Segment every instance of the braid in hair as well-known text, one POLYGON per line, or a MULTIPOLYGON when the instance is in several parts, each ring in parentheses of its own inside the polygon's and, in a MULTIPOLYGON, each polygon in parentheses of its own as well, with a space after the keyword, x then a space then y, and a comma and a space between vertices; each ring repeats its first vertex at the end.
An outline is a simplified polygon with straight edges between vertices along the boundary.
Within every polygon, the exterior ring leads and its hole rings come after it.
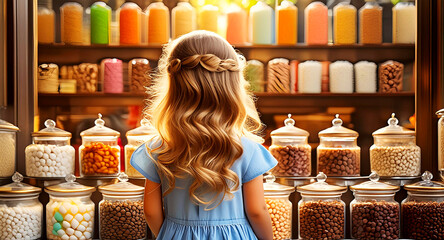
POLYGON ((214 54, 205 54, 203 55, 195 55, 187 57, 181 60, 176 58, 171 61, 168 66, 168 71, 171 73, 175 73, 179 71, 183 68, 190 69, 194 68, 200 64, 202 67, 211 72, 216 72, 231 71, 231 72, 240 71, 237 62, 233 59, 226 59, 222 60, 214 54))

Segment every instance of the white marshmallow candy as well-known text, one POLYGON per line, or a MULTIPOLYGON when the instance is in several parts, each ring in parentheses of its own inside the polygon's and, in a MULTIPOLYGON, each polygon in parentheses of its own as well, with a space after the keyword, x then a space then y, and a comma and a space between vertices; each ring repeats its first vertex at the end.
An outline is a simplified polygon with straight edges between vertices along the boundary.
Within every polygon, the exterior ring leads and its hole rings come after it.
POLYGON ((28 146, 25 151, 26 159, 26 173, 28 176, 39 177, 64 177, 68 174, 74 174, 75 158, 75 151, 73 147, 68 145, 64 146, 50 145, 37 144, 33 144, 28 146))

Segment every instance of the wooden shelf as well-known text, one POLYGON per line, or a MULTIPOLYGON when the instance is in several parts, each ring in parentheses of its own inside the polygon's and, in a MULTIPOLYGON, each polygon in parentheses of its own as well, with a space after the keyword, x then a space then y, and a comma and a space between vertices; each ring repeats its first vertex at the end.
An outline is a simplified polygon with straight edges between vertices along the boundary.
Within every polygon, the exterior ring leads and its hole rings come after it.
MULTIPOLYGON (((365 94, 361 93, 345 94, 321 93, 323 94, 286 94, 264 93, 256 93, 257 99, 257 107, 262 114, 275 114, 288 112, 292 112, 292 109, 304 107, 369 107, 388 106, 405 104, 406 102, 414 102, 414 98, 415 94, 411 92, 391 93, 393 94, 379 93, 365 94)), ((91 94, 39 94, 38 103, 40 107, 58 107, 81 106, 120 106, 143 105, 147 95, 130 93, 114 94, 97 93, 91 94)))
MULTIPOLYGON (((353 62, 364 60, 379 62, 392 59, 406 63, 414 61, 415 55, 415 44, 397 44, 385 43, 378 45, 364 45, 360 44, 348 45, 307 45, 303 44, 291 45, 241 45, 233 46, 237 49, 248 59, 255 59, 266 62, 274 58, 281 57, 291 59, 295 59, 303 61, 308 60, 333 61, 340 60, 347 60, 353 62)), ((46 63, 53 62, 59 64, 77 64, 83 62, 97 62, 101 59, 115 57, 127 61, 136 57, 142 57, 156 61, 160 57, 162 50, 162 45, 119 46, 115 45, 76 45, 54 44, 39 44, 38 49, 38 59, 39 63, 46 63)))

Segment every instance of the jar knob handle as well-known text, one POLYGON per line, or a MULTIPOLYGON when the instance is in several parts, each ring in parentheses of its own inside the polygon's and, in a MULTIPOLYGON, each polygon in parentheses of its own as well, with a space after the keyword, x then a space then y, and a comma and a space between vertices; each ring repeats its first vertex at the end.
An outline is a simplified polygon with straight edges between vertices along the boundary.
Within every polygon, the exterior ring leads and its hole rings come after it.
POLYGON ((123 172, 122 172, 118 174, 118 177, 117 177, 120 182, 127 182, 129 180, 128 175, 123 172))
POLYGON ((266 180, 266 183, 271 183, 275 182, 276 178, 272 173, 268 173, 265 177, 264 175, 264 179, 266 180))
POLYGON ((398 125, 399 122, 397 118, 395 118, 395 113, 392 113, 391 118, 389 118, 388 122, 389 126, 394 126, 398 125))
POLYGON ((12 177, 13 182, 18 183, 22 182, 23 180, 23 175, 18 172, 15 172, 12 177))
POLYGON ((433 178, 433 174, 431 172, 427 171, 426 171, 422 174, 422 180, 426 182, 426 183, 430 183, 433 178))
POLYGON ((55 128, 56 124, 55 121, 51 120, 52 119, 47 119, 44 123, 45 127, 47 128, 51 128, 51 129, 55 128))
POLYGON ((100 112, 98 115, 98 119, 95 120, 95 125, 98 126, 102 127, 104 126, 105 122, 102 118, 102 114, 100 112))
POLYGON ((380 178, 380 177, 376 172, 372 172, 369 177, 370 181, 374 183, 378 182, 380 178))
POLYGON ((316 177, 318 183, 324 183, 326 181, 327 177, 327 175, 322 172, 319 172, 317 176, 316 177))
POLYGON ((65 181, 69 183, 74 183, 72 182, 76 181, 76 179, 75 175, 71 174, 67 174, 65 177, 65 181))
POLYGON ((339 118, 339 114, 336 114, 335 117, 336 118, 332 120, 332 125, 337 127, 342 126, 343 122, 342 119, 339 118))
POLYGON ((288 118, 284 120, 284 125, 287 126, 293 126, 295 125, 295 121, 290 117, 293 115, 289 114, 288 113, 288 118))

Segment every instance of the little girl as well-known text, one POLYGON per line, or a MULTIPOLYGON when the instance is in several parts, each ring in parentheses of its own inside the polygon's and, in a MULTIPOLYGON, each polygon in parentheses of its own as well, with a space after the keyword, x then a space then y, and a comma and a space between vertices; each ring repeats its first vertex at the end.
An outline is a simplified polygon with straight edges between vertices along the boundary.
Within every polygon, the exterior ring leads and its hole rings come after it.
POLYGON ((270 217, 265 204, 263 192, 263 174, 275 166, 277 162, 260 143, 264 140, 253 134, 262 128, 252 97, 245 89, 249 86, 242 76, 242 65, 244 61, 227 41, 213 33, 205 31, 196 31, 178 38, 165 47, 164 52, 159 62, 159 73, 150 92, 152 99, 147 110, 147 115, 158 132, 158 136, 140 147, 133 153, 130 164, 146 177, 144 201, 146 220, 152 232, 160 239, 210 239, 214 240, 221 239, 273 239, 270 217))

